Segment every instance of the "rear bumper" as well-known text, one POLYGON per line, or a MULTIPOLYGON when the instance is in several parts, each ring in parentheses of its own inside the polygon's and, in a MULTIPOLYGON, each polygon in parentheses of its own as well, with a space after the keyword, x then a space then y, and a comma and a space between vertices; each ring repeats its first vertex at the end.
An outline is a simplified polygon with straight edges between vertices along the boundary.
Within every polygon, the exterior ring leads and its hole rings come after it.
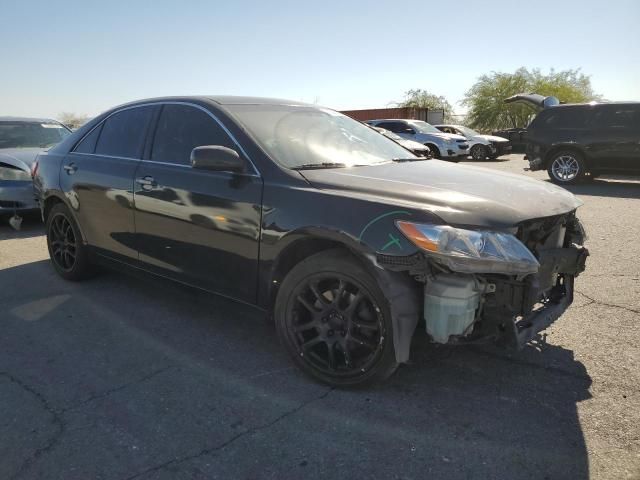
POLYGON ((504 144, 500 143, 495 143, 497 144, 493 144, 493 146, 495 150, 495 155, 498 156, 509 154, 512 152, 513 148, 511 144, 509 143, 504 144))
POLYGON ((37 210, 39 206, 36 200, 32 182, 18 181, 0 181, 0 214, 5 213, 12 213, 15 211, 24 211, 37 210))

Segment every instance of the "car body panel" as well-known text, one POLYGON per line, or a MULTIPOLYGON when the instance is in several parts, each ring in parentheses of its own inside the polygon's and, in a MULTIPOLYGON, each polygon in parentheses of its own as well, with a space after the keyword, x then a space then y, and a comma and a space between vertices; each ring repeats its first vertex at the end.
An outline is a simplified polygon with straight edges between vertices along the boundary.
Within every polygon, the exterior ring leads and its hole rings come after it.
POLYGON ((135 185, 135 246, 138 250, 141 267, 174 279, 229 296, 233 296, 247 302, 256 302, 256 281, 246 281, 257 277, 261 213, 261 204, 263 183, 260 176, 200 171, 178 165, 166 165, 145 161, 139 165, 135 174, 136 178, 152 176, 158 185, 154 189, 146 190, 140 185, 135 185))
POLYGON ((338 191, 386 202, 390 205, 428 212, 442 219, 442 223, 460 226, 470 225, 492 229, 503 229, 513 227, 525 220, 561 214, 575 210, 581 203, 575 196, 560 187, 518 175, 491 171, 478 167, 452 165, 445 162, 434 160, 426 162, 414 162, 399 164, 378 165, 348 169, 305 171, 304 176, 315 186, 323 190, 338 191))

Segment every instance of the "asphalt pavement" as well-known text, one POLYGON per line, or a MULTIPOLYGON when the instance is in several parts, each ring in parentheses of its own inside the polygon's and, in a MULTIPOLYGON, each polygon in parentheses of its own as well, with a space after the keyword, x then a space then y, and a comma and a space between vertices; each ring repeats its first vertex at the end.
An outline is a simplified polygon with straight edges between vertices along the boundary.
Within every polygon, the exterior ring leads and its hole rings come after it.
MULTIPOLYGON (((492 347, 437 347, 426 345, 424 333, 415 334, 411 364, 403 366, 388 382, 369 390, 335 390, 313 382, 293 367, 278 343, 273 327, 259 311, 157 279, 107 272, 84 283, 68 283, 57 277, 49 263, 42 226, 36 216, 25 220, 22 231, 14 232, 4 221, 0 226, 0 479, 284 479, 288 478, 479 479, 640 479, 640 179, 605 178, 571 188, 584 202, 578 213, 588 231, 590 255, 586 272, 577 279, 576 303, 536 341, 517 354, 508 353, 492 347)), ((529 175, 545 181, 546 174, 525 172, 521 155, 511 155, 499 160, 467 164, 529 175)))

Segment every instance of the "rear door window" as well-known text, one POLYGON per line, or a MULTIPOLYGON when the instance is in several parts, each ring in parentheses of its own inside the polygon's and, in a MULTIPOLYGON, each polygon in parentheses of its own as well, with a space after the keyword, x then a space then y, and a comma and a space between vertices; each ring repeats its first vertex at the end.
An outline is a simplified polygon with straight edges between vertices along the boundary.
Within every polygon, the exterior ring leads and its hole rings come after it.
POLYGON ((535 126, 550 129, 566 129, 585 128, 589 115, 589 108, 571 108, 561 107, 559 108, 552 108, 541 113, 535 121, 535 126))
POLYGON ((623 128, 630 129, 640 129, 640 106, 632 105, 609 105, 604 107, 599 108, 594 117, 594 126, 598 128, 612 128, 619 129, 623 128))
POLYGON ((170 104, 164 105, 156 129, 150 159, 154 161, 184 165, 190 165, 190 157, 192 150, 196 147, 208 145, 215 145, 224 146, 236 150, 237 148, 229 136, 213 118, 202 110, 188 105, 170 104))
POLYGON ((95 128, 78 143, 75 148, 73 152, 82 153, 86 153, 93 154, 95 151, 96 144, 99 137, 102 126, 101 124, 95 128))
POLYGON ((116 113, 107 118, 103 124, 101 132, 94 152, 99 155, 133 158, 141 158, 143 148, 146 134, 149 123, 152 116, 154 106, 145 106, 127 109, 116 113))

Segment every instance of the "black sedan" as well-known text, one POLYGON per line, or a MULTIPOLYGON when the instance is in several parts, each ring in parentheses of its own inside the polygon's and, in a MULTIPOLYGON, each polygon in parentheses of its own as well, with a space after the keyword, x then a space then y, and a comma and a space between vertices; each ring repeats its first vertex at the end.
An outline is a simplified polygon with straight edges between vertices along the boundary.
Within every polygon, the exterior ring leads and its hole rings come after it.
POLYGON ((46 224, 48 248, 55 270, 66 280, 80 280, 92 274, 95 263, 132 267, 248 303, 273 314, 278 335, 294 362, 314 378, 340 387, 384 379, 409 358, 411 339, 421 317, 431 341, 438 343, 467 343, 498 340, 516 348, 559 317, 572 301, 574 278, 583 270, 587 251, 581 246, 584 233, 575 214, 580 203, 570 192, 545 182, 417 157, 377 132, 335 111, 292 101, 231 97, 173 97, 140 101, 117 107, 92 120, 51 150, 40 155, 34 182, 46 224))

